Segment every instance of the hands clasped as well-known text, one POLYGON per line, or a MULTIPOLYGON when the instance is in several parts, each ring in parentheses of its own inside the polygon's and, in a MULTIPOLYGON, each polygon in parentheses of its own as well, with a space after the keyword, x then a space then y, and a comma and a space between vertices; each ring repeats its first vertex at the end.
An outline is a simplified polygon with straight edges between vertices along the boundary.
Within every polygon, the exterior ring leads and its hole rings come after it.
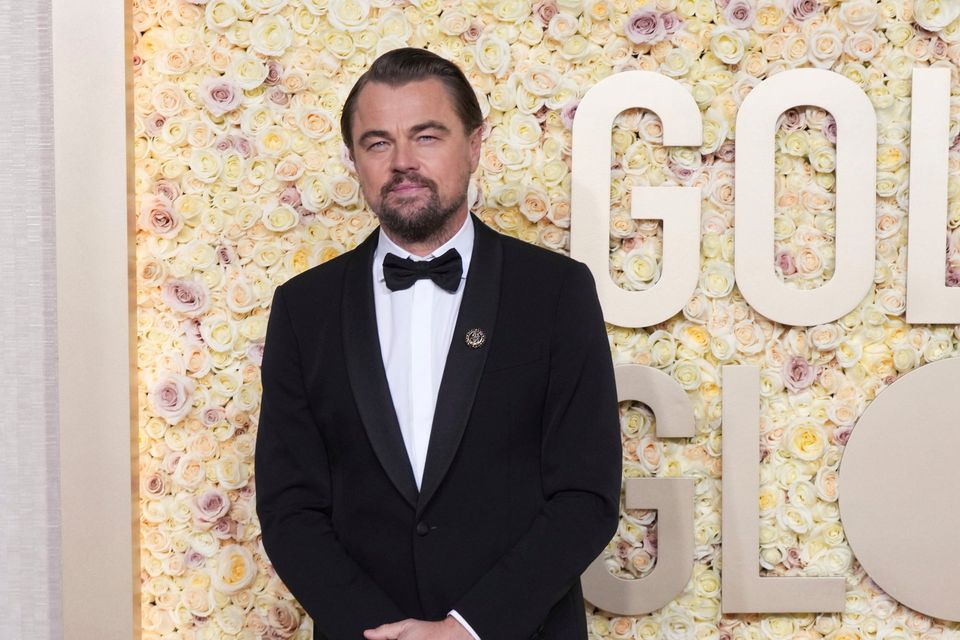
POLYGON ((364 631, 364 637, 368 640, 472 640, 472 636, 467 631, 455 618, 448 617, 444 620, 434 622, 411 619, 381 625, 375 628, 364 631))

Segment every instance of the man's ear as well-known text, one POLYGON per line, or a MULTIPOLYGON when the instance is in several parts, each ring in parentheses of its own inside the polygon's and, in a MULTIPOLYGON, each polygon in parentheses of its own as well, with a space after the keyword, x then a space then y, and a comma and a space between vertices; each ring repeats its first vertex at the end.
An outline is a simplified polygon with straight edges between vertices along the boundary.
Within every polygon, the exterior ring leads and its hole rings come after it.
POLYGON ((470 149, 471 167, 471 173, 478 168, 481 150, 483 125, 481 125, 471 132, 468 137, 470 149))

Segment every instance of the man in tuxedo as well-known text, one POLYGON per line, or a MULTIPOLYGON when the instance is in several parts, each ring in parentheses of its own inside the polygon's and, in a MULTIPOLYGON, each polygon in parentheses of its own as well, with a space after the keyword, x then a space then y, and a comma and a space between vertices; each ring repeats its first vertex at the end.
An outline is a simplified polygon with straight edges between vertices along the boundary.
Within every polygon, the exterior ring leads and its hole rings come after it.
POLYGON ((579 576, 610 540, 618 523, 621 458, 616 391, 608 343, 592 276, 582 263, 494 232, 468 211, 467 184, 479 161, 482 117, 474 92, 457 66, 425 50, 401 49, 380 56, 356 84, 343 106, 342 130, 366 200, 381 226, 354 250, 289 280, 275 292, 262 365, 263 396, 256 452, 257 505, 264 547, 283 581, 315 621, 316 637, 340 640, 515 639, 584 640, 586 627, 579 576))

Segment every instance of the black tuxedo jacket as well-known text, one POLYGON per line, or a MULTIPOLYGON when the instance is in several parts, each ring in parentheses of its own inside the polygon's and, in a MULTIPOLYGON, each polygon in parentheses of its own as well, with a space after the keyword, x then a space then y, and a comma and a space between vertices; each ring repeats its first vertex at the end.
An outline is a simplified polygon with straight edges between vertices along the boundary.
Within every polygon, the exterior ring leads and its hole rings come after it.
POLYGON ((356 249, 291 279, 275 291, 262 366, 263 394, 255 458, 257 501, 263 544, 279 576, 314 620, 317 638, 359 640, 364 629, 410 617, 437 621, 455 608, 484 640, 526 639, 584 640, 586 629, 579 575, 611 539, 618 523, 621 459, 617 399, 608 342, 592 276, 583 264, 497 233, 474 217, 476 233, 471 264, 440 387, 422 484, 418 492, 391 400, 379 345, 372 284, 372 260, 379 233, 375 232, 356 249), (469 347, 463 337, 472 328, 482 329, 487 339, 478 349, 469 347))

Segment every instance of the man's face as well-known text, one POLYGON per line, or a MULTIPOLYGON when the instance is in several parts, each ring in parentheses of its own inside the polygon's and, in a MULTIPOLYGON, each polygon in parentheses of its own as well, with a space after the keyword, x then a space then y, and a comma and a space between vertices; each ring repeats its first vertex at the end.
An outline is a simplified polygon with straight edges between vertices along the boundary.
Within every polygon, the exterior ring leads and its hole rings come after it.
POLYGON ((384 227, 397 241, 422 242, 437 236, 447 221, 459 213, 466 214, 466 196, 470 175, 478 166, 480 150, 480 129, 467 134, 442 83, 438 79, 431 78, 394 87, 372 81, 361 90, 356 103, 352 131, 354 143, 353 157, 365 199, 384 227))

